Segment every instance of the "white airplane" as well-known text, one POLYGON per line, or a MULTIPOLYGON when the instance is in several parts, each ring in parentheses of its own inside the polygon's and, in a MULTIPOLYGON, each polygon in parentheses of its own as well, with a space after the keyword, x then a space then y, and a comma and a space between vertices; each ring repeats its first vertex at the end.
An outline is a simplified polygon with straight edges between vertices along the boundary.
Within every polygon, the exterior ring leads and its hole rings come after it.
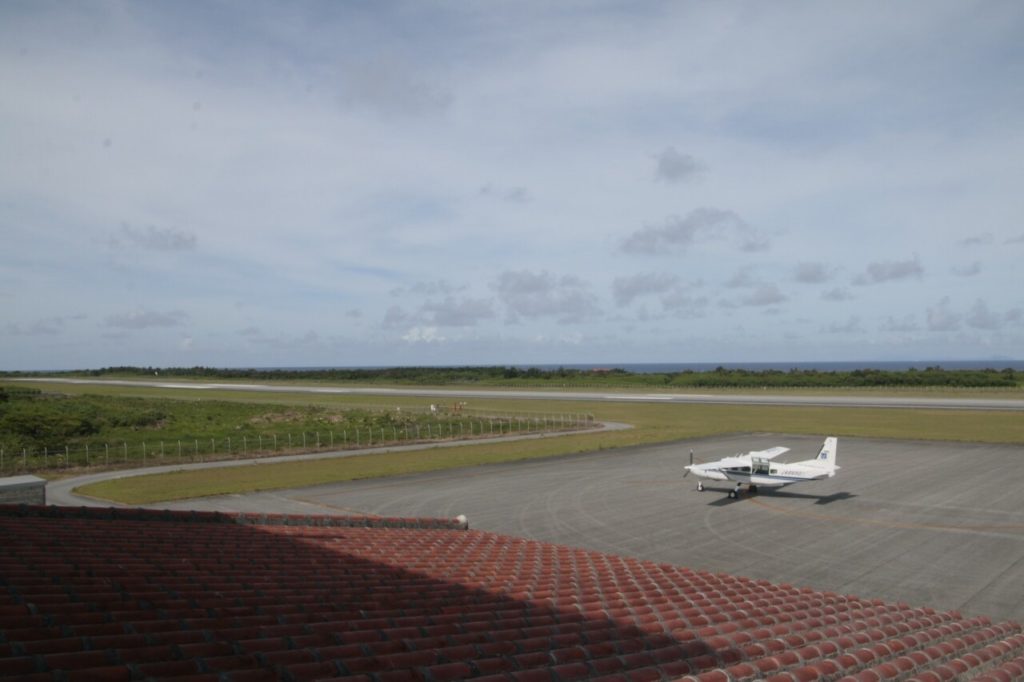
MULTIPOLYGON (((814 459, 791 463, 774 462, 774 458, 790 449, 785 447, 775 447, 760 451, 754 451, 725 458, 717 461, 698 464, 693 463, 693 452, 690 453, 691 463, 685 467, 687 471, 684 477, 691 472, 702 478, 719 481, 729 480, 736 482, 736 487, 728 493, 730 498, 737 498, 743 484, 747 484, 749 492, 756 492, 759 486, 778 488, 796 483, 833 477, 839 468, 836 464, 837 438, 828 436, 814 459)), ((697 489, 704 490, 703 483, 699 481, 697 489)))

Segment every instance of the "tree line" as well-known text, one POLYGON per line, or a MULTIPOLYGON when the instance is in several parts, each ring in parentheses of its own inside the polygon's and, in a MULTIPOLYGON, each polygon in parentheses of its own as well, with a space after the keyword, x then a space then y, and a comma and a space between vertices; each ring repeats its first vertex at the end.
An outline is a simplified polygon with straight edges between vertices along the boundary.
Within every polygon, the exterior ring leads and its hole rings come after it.
MULTIPOLYGON (((511 385, 552 384, 582 386, 733 388, 828 388, 899 387, 1016 388, 1024 379, 1024 373, 1011 369, 945 369, 940 366, 896 371, 866 368, 846 371, 831 371, 804 369, 778 370, 753 370, 719 367, 710 371, 689 370, 659 373, 633 373, 620 368, 600 369, 516 367, 511 366, 349 368, 313 368, 283 369, 190 367, 166 368, 120 366, 60 373, 69 376, 106 377, 160 377, 261 381, 294 380, 419 385, 511 385)), ((30 376, 34 373, 4 372, 0 376, 30 376)))

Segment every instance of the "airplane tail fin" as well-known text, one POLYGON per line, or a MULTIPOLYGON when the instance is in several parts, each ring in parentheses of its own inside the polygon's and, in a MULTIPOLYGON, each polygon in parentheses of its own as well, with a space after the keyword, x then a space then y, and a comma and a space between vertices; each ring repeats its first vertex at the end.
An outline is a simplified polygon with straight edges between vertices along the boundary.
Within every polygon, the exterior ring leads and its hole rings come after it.
POLYGON ((816 458, 816 462, 831 470, 840 468, 836 465, 838 437, 828 437, 824 442, 816 458))

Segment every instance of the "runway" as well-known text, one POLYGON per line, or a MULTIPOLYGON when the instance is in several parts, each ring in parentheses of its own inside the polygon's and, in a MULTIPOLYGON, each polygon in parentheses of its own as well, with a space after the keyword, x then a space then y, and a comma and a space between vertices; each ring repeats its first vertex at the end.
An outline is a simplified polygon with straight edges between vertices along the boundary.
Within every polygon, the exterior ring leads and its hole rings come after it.
POLYGON ((825 590, 1024 622, 1024 508, 1019 499, 1024 476, 1024 446, 911 442, 840 438, 837 462, 842 468, 835 478, 729 500, 724 486, 697 493, 695 477, 682 477, 691 447, 699 461, 781 444, 793 449, 783 457, 795 461, 816 454, 821 438, 758 434, 631 448, 524 463, 495 465, 396 478, 152 505, 159 508, 306 514, 367 514, 387 516, 469 517, 470 527, 607 552, 825 590))
POLYGON ((802 395, 739 393, 704 394, 700 393, 649 393, 605 391, 524 390, 512 389, 504 390, 416 388, 390 388, 292 385, 247 383, 146 381, 63 378, 23 378, 14 381, 95 385, 136 386, 171 389, 238 391, 282 393, 306 393, 328 395, 410 396, 450 399, 454 397, 537 400, 572 400, 576 401, 686 403, 794 406, 855 407, 926 409, 1024 411, 1024 399, 1003 399, 900 396, 802 395))

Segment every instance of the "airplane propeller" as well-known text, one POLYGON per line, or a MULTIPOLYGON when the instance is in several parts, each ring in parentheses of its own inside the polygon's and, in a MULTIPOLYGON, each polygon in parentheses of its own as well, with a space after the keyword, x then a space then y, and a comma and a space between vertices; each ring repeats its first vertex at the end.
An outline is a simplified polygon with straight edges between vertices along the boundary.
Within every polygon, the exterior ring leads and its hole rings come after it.
MULTIPOLYGON (((689 455, 690 462, 690 466, 692 466, 694 462, 694 454, 692 449, 691 448, 689 455)), ((685 474, 684 472, 683 478, 687 477, 691 472, 691 470, 690 469, 686 469, 685 474)))

